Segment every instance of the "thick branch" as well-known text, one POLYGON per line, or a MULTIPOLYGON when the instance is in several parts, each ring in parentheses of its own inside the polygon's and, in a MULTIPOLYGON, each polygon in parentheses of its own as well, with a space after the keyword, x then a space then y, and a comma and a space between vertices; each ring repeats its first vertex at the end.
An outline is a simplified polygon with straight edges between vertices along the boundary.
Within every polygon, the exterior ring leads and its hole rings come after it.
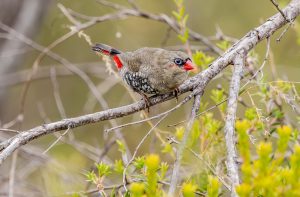
MULTIPOLYGON (((105 120, 113 119, 125 116, 139 111, 145 109, 145 105, 144 101, 140 101, 133 104, 86 115, 68 119, 66 119, 36 127, 30 130, 24 131, 5 141, 0 144, 0 165, 14 151, 21 146, 28 143, 33 140, 44 135, 58 131, 67 129, 69 127, 73 128, 92 123, 94 123, 105 120)), ((260 26, 251 31, 238 42, 231 47, 226 53, 218 58, 209 68, 189 79, 179 87, 180 94, 191 90, 195 87, 198 87, 200 91, 203 91, 209 81, 224 69, 228 65, 233 62, 237 55, 242 52, 247 53, 261 41, 267 37, 270 37, 274 32, 287 23, 287 21, 278 13, 270 18, 260 26)), ((294 20, 300 13, 300 1, 293 0, 283 11, 289 20, 294 20)), ((150 98, 150 105, 152 106, 175 97, 171 93, 169 94, 154 96, 150 98)))
POLYGON ((237 106, 239 90, 240 86, 240 81, 242 76, 243 70, 245 63, 245 59, 246 53, 245 53, 238 55, 234 61, 234 69, 230 85, 229 95, 228 102, 226 118, 225 126, 224 130, 225 134, 225 138, 227 150, 227 172, 231 180, 231 195, 232 197, 236 197, 237 196, 235 188, 239 183, 238 167, 236 162, 237 154, 235 146, 235 123, 237 106))

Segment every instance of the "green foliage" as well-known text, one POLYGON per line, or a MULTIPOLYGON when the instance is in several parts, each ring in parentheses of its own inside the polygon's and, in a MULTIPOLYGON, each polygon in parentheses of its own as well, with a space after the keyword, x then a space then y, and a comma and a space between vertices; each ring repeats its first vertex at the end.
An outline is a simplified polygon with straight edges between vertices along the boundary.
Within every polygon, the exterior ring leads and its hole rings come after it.
POLYGON ((186 26, 187 21, 189 16, 188 14, 185 14, 185 8, 182 0, 174 0, 174 2, 176 6, 177 10, 176 11, 172 11, 172 13, 179 25, 180 26, 181 34, 178 35, 178 37, 181 41, 182 43, 186 43, 188 41, 189 37, 189 31, 187 27, 186 26))
POLYGON ((196 120, 193 125, 192 130, 190 135, 190 139, 188 143, 188 146, 192 147, 192 146, 196 144, 198 140, 201 133, 200 126, 200 125, 199 121, 196 120))
POLYGON ((193 62, 203 70, 207 68, 208 68, 209 65, 213 62, 215 58, 206 54, 201 51, 196 51, 193 55, 193 62))
POLYGON ((124 167, 122 160, 115 160, 114 167, 114 171, 121 174, 123 173, 124 167))
POLYGON ((207 189, 208 197, 218 197, 219 195, 220 183, 218 179, 219 178, 217 178, 213 176, 209 176, 208 179, 208 185, 207 189))
POLYGON ((225 51, 231 46, 230 42, 226 40, 223 40, 215 44, 218 46, 218 47, 224 51, 225 51))
POLYGON ((93 171, 88 172, 85 174, 87 179, 87 181, 91 182, 96 185, 98 190, 100 194, 106 196, 105 192, 103 190, 103 184, 104 178, 111 174, 111 167, 108 165, 102 162, 100 163, 96 163, 95 165, 97 172, 97 174, 93 171))
MULTIPOLYGON (((224 89, 214 89, 211 91, 211 95, 210 98, 216 103, 214 104, 218 104, 222 102, 226 99, 226 95, 224 93, 224 89)), ((222 104, 218 106, 218 107, 222 113, 225 112, 225 107, 226 107, 225 103, 222 104)))
POLYGON ((185 183, 187 182, 183 183, 182 188, 182 193, 184 197, 192 197, 196 196, 195 194, 197 187, 197 186, 191 183, 185 183))
POLYGON ((95 183, 97 179, 97 175, 92 171, 90 172, 88 172, 85 174, 88 181, 93 182, 95 183))
POLYGON ((245 118, 251 121, 255 119, 257 119, 257 114, 255 109, 253 108, 248 108, 247 110, 246 108, 245 114, 245 118))
MULTIPOLYGON (((272 83, 262 83, 258 85, 261 91, 255 94, 261 98, 260 103, 267 106, 262 110, 255 105, 254 98, 251 97, 254 107, 246 109, 244 119, 236 121, 236 129, 238 136, 238 151, 242 160, 241 170, 242 182, 236 189, 239 196, 299 196, 299 175, 296 179, 292 176, 298 173, 297 170, 300 166, 300 162, 295 162, 297 156, 296 152, 299 145, 295 143, 298 135, 298 131, 290 126, 282 123, 285 118, 285 112, 283 108, 281 100, 286 100, 289 105, 288 99, 293 89, 293 84, 285 81, 280 80, 272 83), (254 134, 261 140, 257 142, 252 140, 254 134), (270 105, 268 104, 276 101, 277 105, 270 105), (292 146, 293 142, 295 144, 293 149, 292 146), (263 118, 268 115, 268 119, 263 118)), ((295 95, 294 98, 297 98, 298 93, 294 91, 295 95)))
POLYGON ((168 153, 172 154, 173 152, 172 147, 170 143, 165 143, 162 150, 160 151, 163 153, 168 153))
POLYGON ((250 147, 249 148, 250 143, 245 134, 249 127, 244 119, 236 128, 239 135, 239 143, 244 144, 239 146, 239 151, 243 159, 243 163, 241 167, 242 177, 243 175, 243 181, 236 189, 240 196, 295 196, 299 195, 299 183, 300 179, 299 175, 300 163, 300 150, 299 145, 295 145, 292 151, 293 153, 289 156, 288 143, 289 145, 292 128, 285 125, 277 127, 278 138, 276 142, 261 142, 256 145, 256 153, 258 157, 257 159, 253 159, 250 163, 249 153, 250 147), (276 143, 277 147, 273 150, 276 143))
POLYGON ((145 157, 137 157, 133 163, 134 166, 138 169, 142 169, 144 167, 145 163, 145 157))
POLYGON ((190 30, 186 29, 184 30, 182 35, 179 34, 178 37, 181 41, 182 43, 186 43, 189 37, 189 31, 190 30))
POLYGON ((281 127, 279 127, 277 128, 277 132, 279 136, 279 138, 277 142, 277 148, 279 153, 284 154, 286 151, 290 137, 292 131, 291 127, 290 127, 286 125, 285 125, 281 127))
POLYGON ((151 154, 147 156, 145 160, 146 172, 147 183, 146 192, 148 195, 149 196, 154 196, 152 197, 160 196, 159 193, 161 193, 157 190, 158 184, 158 174, 157 172, 159 168, 160 160, 159 156, 155 154, 151 154))
POLYGON ((239 151, 244 163, 250 163, 250 146, 249 137, 247 133, 248 129, 250 128, 250 124, 249 121, 245 120, 241 121, 237 121, 236 124, 236 129, 238 136, 238 145, 239 151))
POLYGON ((126 152, 126 149, 124 143, 122 141, 118 140, 116 140, 116 142, 118 146, 118 150, 123 154, 127 153, 126 152))
POLYGON ((99 177, 103 177, 108 175, 111 174, 111 169, 109 165, 105 164, 102 162, 101 163, 95 164, 96 168, 97 168, 98 174, 99 177))
POLYGON ((130 190, 132 197, 142 197, 145 189, 145 185, 142 183, 137 183, 135 182, 130 185, 130 190))
POLYGON ((177 127, 176 130, 175 135, 176 137, 180 142, 183 138, 184 132, 184 130, 185 132, 184 127, 177 127))
POLYGON ((160 179, 163 180, 164 180, 166 174, 169 168, 169 167, 168 163, 164 162, 162 162, 160 166, 161 174, 160 175, 160 179))

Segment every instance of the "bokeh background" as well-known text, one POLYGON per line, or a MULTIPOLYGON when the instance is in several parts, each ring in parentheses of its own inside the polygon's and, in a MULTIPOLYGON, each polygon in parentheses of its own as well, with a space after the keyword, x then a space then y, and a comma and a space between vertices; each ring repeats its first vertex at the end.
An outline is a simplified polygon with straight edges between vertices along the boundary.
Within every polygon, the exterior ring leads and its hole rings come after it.
MULTIPOLYGON (((105 134, 104 129, 112 127, 109 121, 94 124, 74 129, 64 136, 65 140, 59 142, 46 153, 42 153, 58 138, 50 135, 35 140, 18 152, 15 174, 15 196, 57 196, 67 192, 84 190, 88 187, 84 174, 100 158, 110 163, 116 158, 121 158, 114 141, 116 138, 114 133, 105 134), (113 142, 105 157, 101 157, 102 150, 109 142, 113 142)), ((24 104, 24 118, 22 123, 12 124, 11 129, 24 130, 49 122, 57 121, 63 118, 57 106, 55 99, 53 82, 50 78, 51 70, 56 69, 56 80, 66 117, 73 117, 104 110, 97 102, 83 81, 77 76, 67 71, 63 65, 46 56, 39 64, 39 70, 30 85, 24 104)), ((0 18, 1 22, 15 28, 21 18, 25 21, 31 17, 36 17, 30 30, 25 34, 35 42, 47 47, 57 39, 70 31, 70 22, 58 7, 58 3, 86 16, 100 16, 117 11, 102 5, 95 0, 10 0, 0 0, 0 18), (29 4, 29 11, 24 12, 25 4, 29 4), (22 13, 23 17, 15 17, 22 13), (36 16, 31 16, 33 11, 36 16)), ((187 26, 197 32, 212 39, 216 34, 216 29, 220 28, 225 35, 238 39, 267 19, 277 11, 269 1, 254 0, 250 1, 242 0, 229 0, 225 1, 217 0, 185 0, 186 11, 189 15, 187 26)), ((153 47, 182 48, 182 44, 173 30, 168 34, 168 26, 162 23, 137 17, 129 17, 123 20, 112 20, 97 24, 83 31, 91 38, 92 42, 106 43, 125 51, 133 50, 146 46, 153 47)), ((26 78, 40 52, 25 44, 14 44, 4 50, 5 43, 10 42, 19 43, 19 39, 9 39, 6 31, 2 29, 0 35, 0 67, 10 66, 1 70, 0 77, 0 119, 1 127, 13 123, 20 112, 22 93, 26 83, 26 78)), ((128 91, 116 77, 108 72, 102 59, 93 52, 84 37, 76 34, 51 50, 69 61, 88 74, 103 96, 109 108, 130 104, 134 101, 128 91)), ((299 79, 300 70, 299 65, 300 47, 297 43, 298 37, 295 28, 299 28, 296 24, 283 37, 278 44, 275 40, 283 30, 278 31, 271 39, 271 58, 278 78, 294 81, 299 79)), ((172 17, 172 11, 176 9, 173 0, 135 0, 141 10, 157 14, 162 12, 172 17)), ((132 152, 150 127, 149 124, 145 123, 140 125, 124 128, 121 132, 129 148, 132 152)), ((12 163, 11 157, 0 167, 0 196, 7 196, 12 163)), ((168 124, 175 123, 186 118, 189 112, 190 104, 176 111, 163 122, 159 128, 166 132, 174 132, 174 128, 167 127, 168 124)), ((139 153, 154 152, 160 145, 154 134, 143 146, 139 153)), ((220 84, 225 88, 228 81, 223 78, 218 78, 211 83, 207 89, 203 101, 210 103, 210 88, 220 84)), ((149 115, 153 115, 163 111, 175 105, 175 99, 163 104, 153 107, 149 115)), ((266 49, 266 42, 264 41, 254 50, 258 56, 258 65, 262 62, 266 49)), ((115 120, 119 124, 140 119, 143 114, 137 114, 115 120)), ((1 142, 15 133, 0 131, 1 142)), ((268 64, 264 70, 264 74, 271 79, 272 68, 268 64)), ((124 0, 110 1, 126 6, 131 6, 124 0)), ((204 47, 200 42, 191 42, 192 46, 204 47)), ((140 99, 139 95, 134 95, 136 99, 140 99)), ((206 52, 214 57, 214 53, 206 52)), ((171 159, 167 155, 165 160, 171 159)))

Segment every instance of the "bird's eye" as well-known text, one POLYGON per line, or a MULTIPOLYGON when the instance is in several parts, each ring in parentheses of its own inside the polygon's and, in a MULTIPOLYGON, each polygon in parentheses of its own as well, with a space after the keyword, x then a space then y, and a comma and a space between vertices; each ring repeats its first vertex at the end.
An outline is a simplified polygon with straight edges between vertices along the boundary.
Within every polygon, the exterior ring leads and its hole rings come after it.
POLYGON ((179 66, 181 66, 185 63, 184 62, 183 60, 179 58, 175 58, 174 61, 175 64, 179 66))

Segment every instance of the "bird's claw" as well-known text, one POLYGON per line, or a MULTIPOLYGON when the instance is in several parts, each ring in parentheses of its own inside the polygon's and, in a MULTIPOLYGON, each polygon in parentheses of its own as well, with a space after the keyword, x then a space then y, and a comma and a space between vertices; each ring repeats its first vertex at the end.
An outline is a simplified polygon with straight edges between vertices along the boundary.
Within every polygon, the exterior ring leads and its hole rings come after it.
POLYGON ((175 88, 173 92, 174 95, 176 99, 176 103, 178 103, 178 97, 179 89, 177 88, 175 88))
POLYGON ((148 95, 142 94, 141 94, 143 98, 143 99, 145 102, 145 108, 147 108, 147 111, 149 114, 150 110, 150 101, 148 97, 146 96, 148 95))

